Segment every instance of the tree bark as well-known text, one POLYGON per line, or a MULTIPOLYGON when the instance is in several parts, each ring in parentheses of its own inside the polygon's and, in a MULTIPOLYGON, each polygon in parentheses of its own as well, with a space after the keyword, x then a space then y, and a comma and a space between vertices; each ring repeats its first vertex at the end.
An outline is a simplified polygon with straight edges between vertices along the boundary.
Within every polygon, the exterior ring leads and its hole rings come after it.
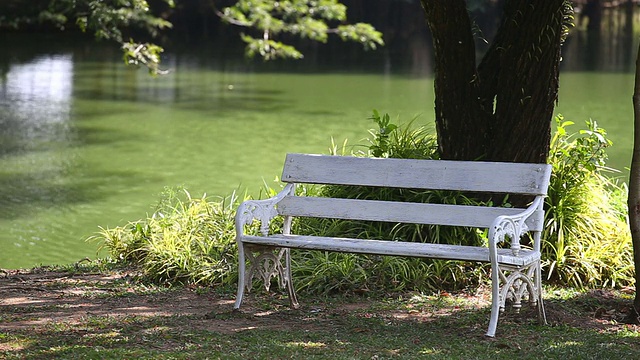
POLYGON ((634 312, 632 312, 635 319, 627 319, 635 323, 640 322, 638 318, 640 311, 640 292, 638 291, 640 284, 640 185, 640 46, 636 60, 635 82, 633 98, 634 120, 634 144, 629 182, 628 209, 629 221, 633 247, 635 274, 635 282, 636 292, 633 304, 634 312))
POLYGON ((421 0, 433 38, 435 61, 435 77, 434 81, 435 95, 436 128, 440 155, 443 159, 466 160, 477 160, 485 158, 489 114, 485 113, 478 99, 480 95, 475 53, 475 45, 465 0, 421 0))
POLYGON ((488 99, 495 95, 494 116, 491 125, 491 143, 488 147, 488 159, 498 161, 533 162, 546 162, 549 149, 551 121, 555 104, 558 96, 560 52, 563 34, 564 0, 531 1, 527 0, 511 0, 506 3, 502 25, 494 42, 479 67, 481 81, 489 83, 483 91, 483 98, 488 99))
POLYGON ((481 160, 523 162, 546 162, 549 148, 551 120, 558 93, 558 69, 566 8, 566 0, 533 1, 529 0, 506 0, 503 21, 494 41, 477 68, 476 63, 472 24, 464 0, 421 0, 432 33, 435 52, 435 90, 436 126, 441 157, 445 159, 464 160, 481 160))

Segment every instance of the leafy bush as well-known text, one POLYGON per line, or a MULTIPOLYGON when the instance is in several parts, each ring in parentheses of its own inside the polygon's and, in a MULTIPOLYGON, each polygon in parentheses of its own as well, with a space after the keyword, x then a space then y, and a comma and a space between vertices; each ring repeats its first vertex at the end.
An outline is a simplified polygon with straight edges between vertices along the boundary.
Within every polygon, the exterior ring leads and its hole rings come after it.
POLYGON ((558 284, 580 287, 618 286, 631 284, 633 275, 631 238, 627 221, 626 187, 617 183, 614 179, 605 175, 606 171, 614 171, 605 167, 607 158, 606 148, 612 144, 606 137, 606 131, 598 127, 596 122, 591 120, 586 123, 587 129, 576 133, 568 134, 567 127, 574 124, 560 116, 556 118, 557 130, 551 142, 549 162, 553 167, 551 181, 546 202, 546 216, 542 250, 547 276, 558 284))
POLYGON ((139 265, 145 277, 158 282, 169 282, 223 284, 233 283, 237 278, 237 249, 235 241, 234 212, 239 203, 237 196, 233 195, 215 202, 209 201, 206 197, 194 198, 185 190, 166 189, 156 210, 149 218, 130 223, 125 226, 102 230, 93 238, 102 242, 102 247, 107 249, 112 257, 122 262, 139 265))
POLYGON ((368 152, 360 152, 355 155, 366 156, 396 158, 415 159, 439 159, 437 140, 432 129, 425 126, 414 127, 415 118, 405 125, 399 126, 390 122, 390 118, 388 114, 381 115, 374 109, 371 119, 379 128, 369 131, 372 138, 368 139, 369 144, 368 148, 368 152))

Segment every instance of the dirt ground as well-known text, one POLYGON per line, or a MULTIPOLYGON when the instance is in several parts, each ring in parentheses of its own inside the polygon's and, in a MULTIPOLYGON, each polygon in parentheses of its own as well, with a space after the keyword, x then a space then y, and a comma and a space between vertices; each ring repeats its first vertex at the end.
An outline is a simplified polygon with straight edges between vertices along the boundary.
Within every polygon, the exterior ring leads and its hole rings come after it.
POLYGON ((251 302, 247 304, 248 312, 232 313, 233 298, 205 292, 201 294, 196 288, 165 289, 149 288, 134 281, 126 281, 132 275, 126 272, 113 274, 74 274, 51 272, 40 272, 32 273, 16 271, 9 271, 0 278, 0 313, 14 314, 9 321, 0 321, 0 331, 7 331, 23 329, 36 329, 51 323, 79 324, 89 316, 98 316, 115 318, 132 316, 147 317, 185 315, 195 315, 181 318, 183 328, 204 329, 228 333, 258 326, 283 326, 278 322, 274 322, 271 317, 268 324, 260 321, 260 316, 248 316, 251 312, 251 302), (20 314, 28 314, 28 316, 15 316, 20 314))
MULTIPOLYGON (((252 294, 245 299, 241 312, 232 312, 234 294, 221 295, 206 289, 191 287, 175 289, 160 289, 146 286, 132 280, 132 274, 125 272, 110 274, 74 274, 45 271, 3 271, 0 275, 0 332, 9 332, 29 329, 34 330, 54 323, 79 324, 89 316, 101 316, 113 318, 134 316, 147 317, 182 315, 193 315, 180 318, 180 327, 230 333, 256 328, 268 329, 297 328, 312 330, 326 326, 318 312, 335 316, 356 310, 368 309, 372 306, 369 300, 338 302, 330 306, 305 305, 298 311, 278 311, 288 309, 286 299, 279 301, 269 301, 269 307, 264 306, 267 295, 252 294)), ((621 298, 619 293, 600 290, 594 290, 573 300, 571 304, 566 304, 564 300, 552 300, 545 303, 548 322, 552 325, 564 324, 581 328, 593 328, 603 331, 619 331, 623 326, 630 330, 640 331, 638 325, 623 324, 630 305, 630 300, 621 298)), ((401 310, 366 310, 386 313, 382 315, 399 319, 422 317, 418 321, 429 321, 459 310, 455 307, 445 307, 437 313, 401 310)), ((471 307, 480 308, 490 306, 487 289, 474 294, 444 294, 441 296, 464 296, 471 307)))

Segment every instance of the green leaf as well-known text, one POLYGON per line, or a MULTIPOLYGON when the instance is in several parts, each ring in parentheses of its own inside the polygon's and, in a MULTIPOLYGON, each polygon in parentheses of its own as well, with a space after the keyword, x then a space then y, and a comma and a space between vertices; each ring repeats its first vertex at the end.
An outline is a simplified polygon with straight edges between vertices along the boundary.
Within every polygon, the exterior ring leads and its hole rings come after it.
POLYGON ((382 34, 369 24, 361 23, 353 25, 340 25, 335 28, 331 28, 331 22, 346 22, 346 7, 337 0, 292 0, 282 1, 252 0, 238 0, 235 5, 228 7, 217 13, 225 22, 233 25, 251 28, 262 35, 262 39, 245 35, 241 35, 242 40, 248 44, 246 50, 247 56, 252 57, 257 55, 266 60, 272 60, 278 58, 290 58, 299 59, 304 56, 293 46, 278 41, 275 37, 285 34, 289 34, 324 43, 328 40, 329 34, 336 34, 344 41, 354 41, 360 43, 367 49, 375 49, 379 46, 383 45, 382 34))

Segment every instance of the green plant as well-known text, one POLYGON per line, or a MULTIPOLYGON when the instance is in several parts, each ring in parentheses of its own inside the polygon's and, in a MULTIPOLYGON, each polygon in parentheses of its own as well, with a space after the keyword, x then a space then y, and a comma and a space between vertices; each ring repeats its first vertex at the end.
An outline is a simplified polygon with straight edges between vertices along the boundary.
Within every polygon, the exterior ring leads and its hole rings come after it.
POLYGON ((432 128, 424 126, 414 126, 417 117, 415 117, 407 123, 399 126, 390 122, 390 116, 386 113, 380 117, 379 112, 373 109, 373 114, 369 119, 373 120, 379 128, 368 131, 373 138, 368 138, 369 146, 369 156, 412 159, 439 159, 437 140, 432 128))
POLYGON ((388 112, 381 116, 374 108, 372 117, 369 118, 379 126, 377 132, 370 132, 374 137, 369 148, 374 157, 384 157, 388 156, 389 148, 389 140, 390 134, 394 132, 398 126, 390 122, 390 117, 388 112))
POLYGON ((560 115, 556 117, 557 131, 552 139, 549 161, 553 168, 546 206, 545 228, 543 234, 543 256, 547 277, 560 284, 580 287, 619 286, 632 284, 633 269, 631 259, 630 235, 626 221, 626 188, 603 173, 612 170, 605 167, 607 157, 605 149, 611 145, 604 129, 598 127, 596 122, 591 120, 586 122, 587 128, 576 133, 568 133, 567 128, 575 123, 566 120, 560 115))
POLYGON ((185 190, 166 189, 164 194, 155 212, 149 218, 131 223, 126 226, 109 229, 103 229, 93 238, 102 242, 101 247, 109 249, 110 256, 126 263, 132 263, 140 266, 145 277, 155 281, 166 282, 221 284, 234 283, 236 274, 237 255, 233 216, 239 201, 235 194, 217 201, 209 201, 206 197, 194 198, 185 190))

